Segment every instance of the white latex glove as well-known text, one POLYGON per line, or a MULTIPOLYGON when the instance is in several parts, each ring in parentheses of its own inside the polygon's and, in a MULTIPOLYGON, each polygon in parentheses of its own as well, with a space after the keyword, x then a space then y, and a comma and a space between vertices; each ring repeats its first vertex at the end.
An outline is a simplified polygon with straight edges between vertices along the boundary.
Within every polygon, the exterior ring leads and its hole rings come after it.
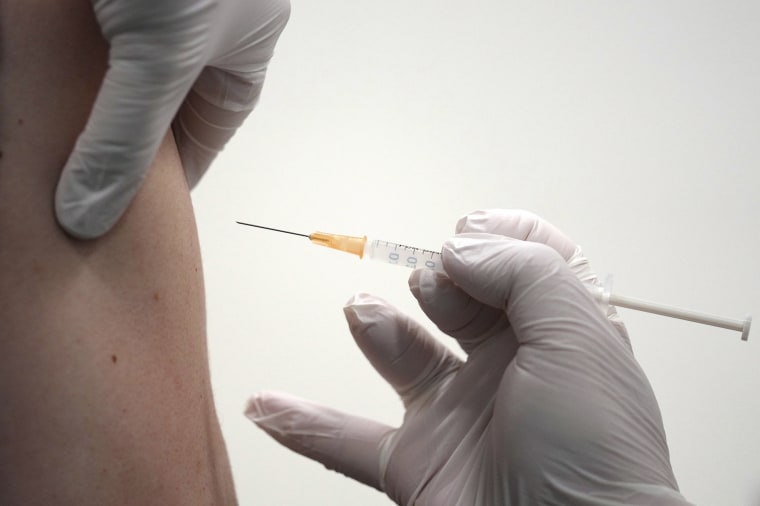
POLYGON ((578 279, 595 279, 576 245, 554 227, 531 214, 518 211, 484 211, 471 214, 458 222, 456 236, 444 244, 442 256, 447 276, 420 269, 411 274, 410 287, 425 313, 442 331, 456 339, 468 355, 463 363, 422 327, 379 298, 357 294, 344 309, 354 339, 375 368, 395 389, 407 408, 403 423, 398 429, 282 394, 263 393, 250 399, 246 415, 280 443, 335 470, 384 491, 399 505, 685 505, 671 468, 661 416, 652 388, 634 357, 621 323, 610 323, 578 279))
POLYGON ((138 190, 163 138, 172 122, 179 153, 191 188, 198 181, 216 155, 254 107, 260 95, 267 67, 278 38, 289 17, 289 0, 91 0, 104 38, 110 43, 109 66, 89 119, 62 171, 55 198, 55 207, 59 223, 70 234, 79 238, 94 238, 106 233, 119 219, 138 190))

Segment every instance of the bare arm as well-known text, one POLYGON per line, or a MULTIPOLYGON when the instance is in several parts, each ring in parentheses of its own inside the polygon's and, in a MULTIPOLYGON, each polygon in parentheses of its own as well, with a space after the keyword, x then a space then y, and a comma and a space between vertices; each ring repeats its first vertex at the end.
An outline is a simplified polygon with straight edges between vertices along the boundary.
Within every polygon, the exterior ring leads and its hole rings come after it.
POLYGON ((167 136, 132 207, 113 231, 96 242, 70 240, 57 226, 53 211, 53 195, 60 169, 88 115, 105 68, 107 49, 93 20, 90 3, 85 0, 18 2, 0 0, 0 277, 0 469, 0 505, 59 504, 230 504, 235 502, 231 474, 213 406, 206 353, 203 281, 194 217, 182 168, 171 136, 167 136))

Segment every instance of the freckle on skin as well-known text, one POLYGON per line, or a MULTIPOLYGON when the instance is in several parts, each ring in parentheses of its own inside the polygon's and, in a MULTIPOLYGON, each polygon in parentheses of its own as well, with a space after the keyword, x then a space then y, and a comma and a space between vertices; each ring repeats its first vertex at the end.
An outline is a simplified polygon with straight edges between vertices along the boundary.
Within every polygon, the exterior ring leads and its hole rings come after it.
POLYGON ((112 355, 111 358, 112 363, 116 363, 118 359, 116 355, 112 355))
POLYGON ((20 126, 24 124, 24 120, 22 118, 18 118, 17 123, 20 126))
POLYGON ((160 300, 160 296, 158 292, 154 292, 153 297, 154 300, 156 301, 160 300))

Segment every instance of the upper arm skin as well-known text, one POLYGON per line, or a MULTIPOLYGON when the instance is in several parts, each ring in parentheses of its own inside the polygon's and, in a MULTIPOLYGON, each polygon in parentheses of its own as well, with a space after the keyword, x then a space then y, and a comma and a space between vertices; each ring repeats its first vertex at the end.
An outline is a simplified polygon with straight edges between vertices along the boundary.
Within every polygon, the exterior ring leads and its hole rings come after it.
POLYGON ((100 36, 88 0, 0 0, 0 400, 0 505, 67 504, 86 505, 233 504, 235 500, 229 464, 213 406, 206 349, 203 281, 197 236, 189 193, 172 137, 167 136, 134 203, 112 231, 97 241, 82 242, 70 238, 56 225, 52 202, 60 170, 87 118, 106 66, 107 46, 100 36))

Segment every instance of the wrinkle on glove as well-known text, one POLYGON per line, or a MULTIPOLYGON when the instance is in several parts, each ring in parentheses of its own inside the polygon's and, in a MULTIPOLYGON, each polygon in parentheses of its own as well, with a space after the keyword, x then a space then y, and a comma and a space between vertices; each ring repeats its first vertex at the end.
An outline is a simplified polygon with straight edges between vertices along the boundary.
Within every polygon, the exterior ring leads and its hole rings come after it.
POLYGON ((413 272, 408 283, 423 312, 439 330, 456 341, 467 354, 464 362, 453 355, 438 337, 379 297, 359 293, 344 310, 353 338, 375 369, 390 383, 405 404, 406 412, 401 426, 393 429, 300 400, 267 394, 254 400, 255 422, 285 446, 384 491, 396 504, 411 506, 575 505, 620 506, 629 504, 679 506, 690 504, 680 495, 671 466, 660 411, 650 384, 631 352, 627 337, 609 314, 602 313, 582 283, 596 278, 578 247, 554 227, 529 212, 496 210, 475 212, 459 222, 456 235, 443 245, 442 257, 446 275, 422 269, 413 272))

